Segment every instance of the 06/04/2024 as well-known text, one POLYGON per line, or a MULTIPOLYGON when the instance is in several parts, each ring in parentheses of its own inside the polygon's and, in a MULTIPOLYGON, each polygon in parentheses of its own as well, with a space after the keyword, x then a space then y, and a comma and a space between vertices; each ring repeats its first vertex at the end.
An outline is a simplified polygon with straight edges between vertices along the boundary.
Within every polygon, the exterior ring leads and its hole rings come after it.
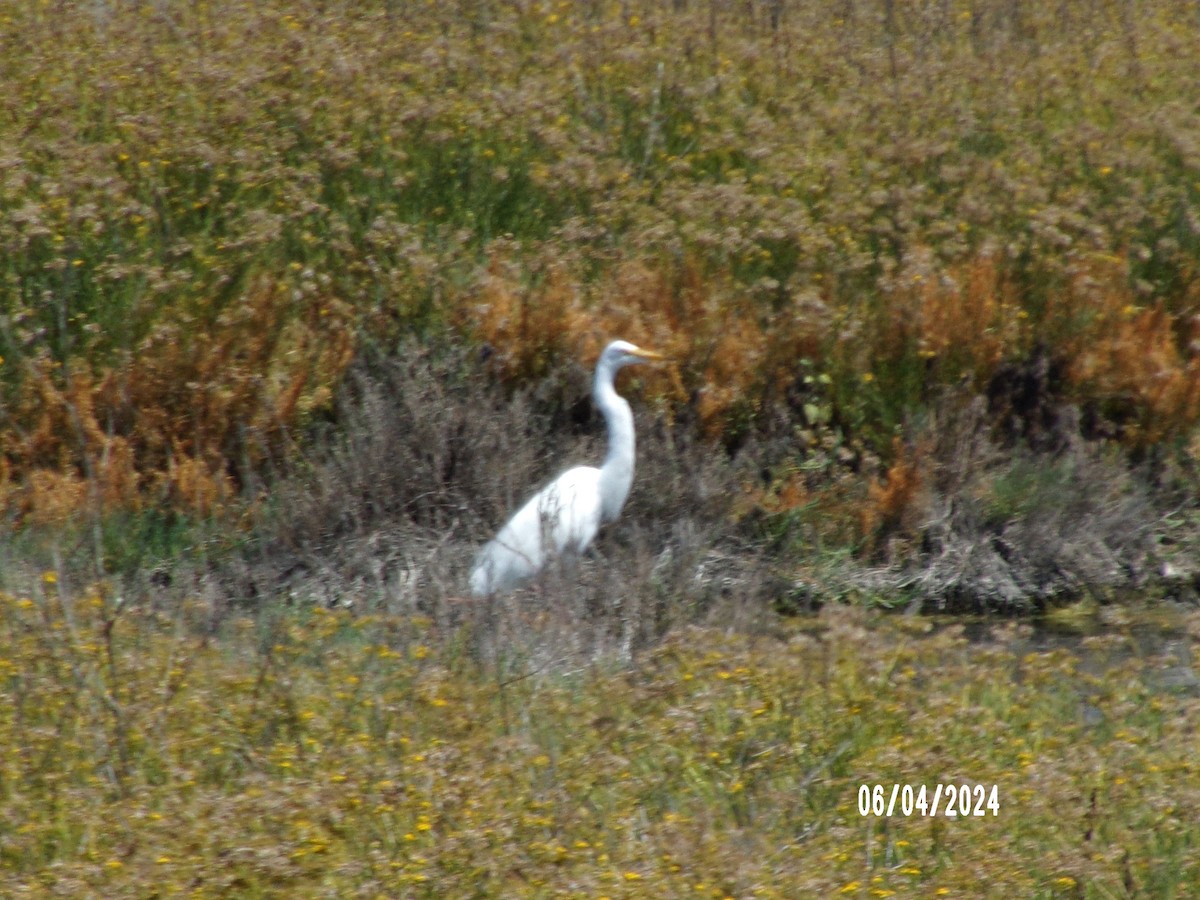
POLYGON ((999 794, 997 785, 969 784, 938 783, 931 791, 924 784, 916 787, 910 784, 893 783, 890 792, 881 784, 860 786, 858 790, 858 810, 861 816, 890 817, 894 815, 932 817, 940 814, 947 817, 999 815, 999 794))

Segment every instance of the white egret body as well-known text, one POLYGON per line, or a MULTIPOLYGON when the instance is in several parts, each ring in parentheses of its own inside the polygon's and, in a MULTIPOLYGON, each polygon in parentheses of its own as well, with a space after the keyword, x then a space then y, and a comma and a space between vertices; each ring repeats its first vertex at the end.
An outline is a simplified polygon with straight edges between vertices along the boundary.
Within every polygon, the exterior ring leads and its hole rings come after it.
POLYGON ((550 559, 568 553, 581 554, 590 544, 602 524, 617 519, 632 486, 635 452, 634 422, 629 404, 615 391, 614 380, 618 371, 627 365, 663 357, 625 341, 614 341, 605 348, 596 365, 592 397, 607 423, 608 451, 601 467, 582 466, 569 469, 533 496, 479 553, 470 576, 471 593, 479 598, 512 589, 541 571, 550 559))

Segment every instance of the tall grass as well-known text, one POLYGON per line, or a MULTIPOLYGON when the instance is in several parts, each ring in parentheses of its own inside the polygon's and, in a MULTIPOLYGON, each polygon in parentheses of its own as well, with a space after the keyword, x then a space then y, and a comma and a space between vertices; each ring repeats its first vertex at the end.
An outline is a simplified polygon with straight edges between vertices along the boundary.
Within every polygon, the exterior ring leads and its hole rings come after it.
POLYGON ((1197 152, 1189 53, 1197 26, 1169 3, 1069 3, 1053 9, 1004 3, 693 4, 251 4, 226 2, 73 5, 5 3, 0 184, 0 372, 3 498, 11 519, 60 520, 82 505, 163 504, 206 512, 254 491, 254 472, 285 449, 296 427, 324 411, 357 342, 451 329, 497 348, 513 376, 534 374, 551 359, 586 354, 615 333, 672 351, 677 367, 651 389, 673 407, 694 409, 708 433, 736 445, 779 400, 803 426, 807 404, 857 452, 890 456, 895 432, 938 386, 967 380, 979 390, 1000 364, 1046 344, 1063 356, 1070 397, 1094 404, 1119 438, 1136 447, 1177 439, 1197 420, 1197 152), (796 376, 800 361, 828 381, 817 397, 796 376))

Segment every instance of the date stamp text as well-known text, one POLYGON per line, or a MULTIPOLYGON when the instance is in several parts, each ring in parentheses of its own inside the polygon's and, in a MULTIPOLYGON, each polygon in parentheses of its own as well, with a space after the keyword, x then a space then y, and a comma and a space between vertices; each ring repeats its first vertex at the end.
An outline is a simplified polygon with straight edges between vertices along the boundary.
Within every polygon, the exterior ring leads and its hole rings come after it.
POLYGON ((1000 811, 999 793, 997 785, 938 783, 932 787, 894 783, 888 788, 881 784, 861 785, 858 790, 858 811, 861 816, 888 817, 896 816, 913 817, 967 817, 998 816, 1000 811))

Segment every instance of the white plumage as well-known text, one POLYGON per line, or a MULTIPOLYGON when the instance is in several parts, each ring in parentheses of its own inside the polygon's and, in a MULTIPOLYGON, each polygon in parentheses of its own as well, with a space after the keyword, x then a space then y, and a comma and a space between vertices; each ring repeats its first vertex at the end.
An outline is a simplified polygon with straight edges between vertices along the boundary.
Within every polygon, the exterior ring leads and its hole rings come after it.
POLYGON ((601 467, 582 466, 569 469, 533 496, 481 550, 470 574, 470 592, 478 598, 513 589, 542 570, 549 560, 567 553, 581 554, 590 544, 602 523, 616 520, 631 488, 634 468, 635 446, 633 415, 627 402, 617 394, 613 383, 617 372, 627 365, 663 357, 625 341, 614 341, 605 348, 596 366, 592 397, 607 423, 608 451, 601 467))

